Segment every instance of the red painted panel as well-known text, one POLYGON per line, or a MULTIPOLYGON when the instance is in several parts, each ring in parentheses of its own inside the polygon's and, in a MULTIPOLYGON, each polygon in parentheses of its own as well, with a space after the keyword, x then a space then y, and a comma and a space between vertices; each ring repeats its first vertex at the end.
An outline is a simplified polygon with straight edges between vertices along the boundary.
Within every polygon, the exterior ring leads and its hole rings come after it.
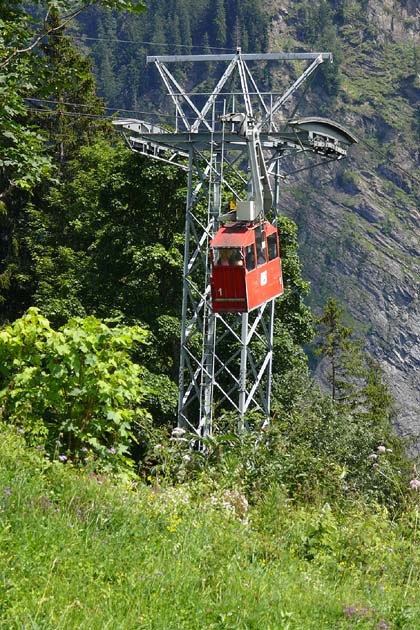
POLYGON ((266 264, 260 266, 252 271, 247 273, 246 279, 247 291, 247 311, 251 310, 272 299, 279 296, 283 293, 283 287, 280 258, 276 258, 266 264))
POLYGON ((246 224, 233 223, 231 224, 227 224, 221 227, 211 242, 211 247, 241 247, 249 244, 253 242, 255 238, 254 231, 254 226, 246 224))
POLYGON ((211 284, 213 311, 218 312, 244 312, 247 310, 245 276, 246 272, 244 267, 224 266, 218 266, 213 269, 211 284))

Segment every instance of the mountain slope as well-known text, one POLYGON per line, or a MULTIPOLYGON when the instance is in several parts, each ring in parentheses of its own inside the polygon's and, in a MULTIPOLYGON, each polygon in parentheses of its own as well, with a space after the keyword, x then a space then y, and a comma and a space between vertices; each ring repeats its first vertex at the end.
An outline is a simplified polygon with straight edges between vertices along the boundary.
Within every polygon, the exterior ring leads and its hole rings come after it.
MULTIPOLYGON (((321 96, 321 104, 306 99, 299 111, 317 113, 313 106, 321 107, 323 113, 347 126, 356 133, 360 140, 348 160, 287 178, 283 189, 284 207, 299 227, 304 275, 312 282, 311 301, 315 309, 323 304, 327 295, 335 295, 347 312, 349 320, 366 339, 368 350, 381 364, 399 408, 396 421, 402 434, 418 432, 420 401, 419 375, 420 365, 419 330, 420 216, 418 202, 420 188, 419 137, 419 104, 420 10, 416 2, 381 1, 331 3, 321 2, 314 6, 304 2, 272 1, 267 8, 271 16, 270 49, 320 49, 320 45, 329 44, 339 61, 334 94, 328 94, 328 81, 318 75, 314 82, 314 92, 321 96), (321 17, 317 31, 310 27, 321 17)), ((325 365, 316 368, 320 379, 325 381, 325 365)))

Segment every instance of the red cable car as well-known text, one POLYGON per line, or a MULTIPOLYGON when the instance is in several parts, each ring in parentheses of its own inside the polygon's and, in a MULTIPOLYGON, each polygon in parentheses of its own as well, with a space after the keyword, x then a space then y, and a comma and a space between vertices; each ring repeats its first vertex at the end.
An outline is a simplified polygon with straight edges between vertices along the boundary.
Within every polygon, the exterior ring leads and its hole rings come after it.
POLYGON ((283 283, 277 229, 267 221, 263 223, 248 223, 242 222, 228 223, 221 227, 210 243, 212 271, 211 280, 212 305, 215 312, 248 312, 264 303, 273 299, 283 293, 283 283))

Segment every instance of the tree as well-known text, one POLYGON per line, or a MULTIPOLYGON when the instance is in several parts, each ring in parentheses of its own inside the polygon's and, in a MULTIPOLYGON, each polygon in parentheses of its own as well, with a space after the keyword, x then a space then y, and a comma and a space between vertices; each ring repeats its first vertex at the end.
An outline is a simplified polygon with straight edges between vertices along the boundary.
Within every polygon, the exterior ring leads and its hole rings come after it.
POLYGON ((42 8, 42 18, 34 24, 33 29, 29 30, 26 25, 29 15, 25 13, 23 0, 6 0, 6 6, 2 11, 6 18, 4 31, 6 36, 0 45, 0 69, 5 69, 18 58, 31 52, 36 49, 45 37, 55 32, 73 20, 87 9, 95 5, 103 6, 108 9, 114 9, 139 13, 145 9, 144 3, 140 0, 35 0, 34 4, 42 8), (52 11, 60 15, 59 23, 51 24, 49 20, 52 11), (16 33, 19 33, 19 39, 15 39, 16 33), (9 47, 4 46, 5 41, 9 47))
POLYGON ((361 352, 361 346, 359 341, 352 339, 352 329, 342 324, 343 311, 334 299, 330 297, 327 302, 323 314, 318 320, 320 339, 317 353, 327 358, 329 366, 328 379, 331 385, 331 396, 334 401, 341 402, 350 398, 355 392, 355 381, 364 375, 364 358, 361 352))
POLYGON ((113 40, 117 39, 117 26, 116 19, 113 15, 107 14, 100 14, 98 22, 98 41, 94 45, 95 53, 97 60, 97 65, 96 69, 98 88, 99 93, 111 107, 119 107, 120 84, 118 74, 115 70, 116 59, 115 46, 113 40))
POLYGON ((387 386, 384 382, 383 373, 378 362, 368 357, 366 375, 364 384, 360 392, 360 406, 359 413, 365 422, 375 426, 381 426, 390 427, 391 423, 395 418, 396 414, 396 409, 395 402, 387 386))
POLYGON ((211 20, 210 39, 213 45, 219 48, 222 48, 226 46, 226 17, 224 0, 216 0, 216 3, 211 3, 210 10, 212 18, 211 20))
MULTIPOLYGON (((39 46, 42 53, 42 70, 40 69, 35 101, 39 112, 33 115, 33 119, 46 137, 49 153, 62 171, 67 163, 76 155, 80 147, 90 143, 100 135, 112 134, 111 124, 101 118, 104 112, 104 105, 102 100, 96 96, 96 84, 92 72, 92 65, 90 60, 83 57, 69 38, 64 36, 64 28, 55 31, 39 46)), ((53 24, 59 23, 59 17, 56 11, 51 11, 49 22, 53 24)))
POLYGON ((4 199, 15 186, 28 191, 51 172, 51 162, 45 154, 42 135, 28 123, 25 97, 34 93, 36 84, 34 67, 39 68, 39 56, 34 54, 46 37, 60 31, 63 27, 89 7, 97 4, 107 8, 139 12, 144 9, 144 4, 138 0, 48 0, 35 2, 36 8, 43 9, 42 18, 37 20, 26 12, 23 0, 6 0, 0 7, 1 30, 0 35, 0 70, 2 74, 0 81, 0 105, 2 113, 0 120, 0 199, 4 199), (52 13, 56 18, 51 20, 52 13))
POLYGON ((334 20, 342 21, 342 11, 337 6, 334 11, 326 0, 322 0, 318 3, 307 3, 299 13, 299 25, 297 29, 298 36, 317 50, 330 51, 333 55, 335 64, 325 63, 319 68, 316 85, 319 90, 329 97, 336 97, 339 88, 340 82, 339 66, 343 59, 342 53, 340 47, 337 42, 337 31, 334 20))
POLYGON ((29 190, 38 182, 51 171, 51 162, 43 153, 43 139, 36 129, 29 125, 26 120, 26 109, 24 98, 33 87, 33 81, 31 75, 31 64, 29 59, 14 55, 10 50, 19 50, 28 35, 28 31, 26 26, 27 18, 18 2, 13 4, 5 3, 0 8, 0 19, 2 28, 0 30, 0 106, 1 110, 0 125, 0 200, 5 203, 10 192, 16 187, 25 190, 29 190))
POLYGON ((298 254, 297 227, 289 218, 283 216, 278 219, 279 242, 285 290, 283 295, 276 303, 274 326, 273 353, 273 408, 287 412, 293 408, 300 396, 302 388, 305 389, 308 376, 307 359, 302 347, 313 338, 313 318, 310 309, 304 304, 304 298, 309 290, 309 283, 302 278, 302 267, 298 254))
MULTIPOLYGON (((21 52, 8 63, 4 76, 3 89, 0 94, 5 103, 4 108, 5 114, 0 123, 0 145, 2 152, 0 163, 1 244, 0 253, 0 321, 11 320, 20 315, 30 304, 32 275, 30 271, 31 261, 25 242, 28 232, 28 208, 33 208, 36 198, 51 176, 63 172, 66 163, 79 149, 81 143, 87 144, 99 133, 105 133, 110 126, 102 120, 94 118, 103 112, 103 105, 95 94, 95 84, 90 69, 90 62, 84 59, 63 35, 61 19, 56 10, 51 8, 45 27, 50 34, 38 44, 37 52, 21 52), (26 105, 24 97, 31 98, 31 106, 26 105), (36 82, 27 80, 31 76, 36 77, 36 82), (22 272, 25 267, 29 273, 22 272)), ((28 35, 26 24, 28 16, 22 12, 15 14, 4 9, 2 14, 10 29, 7 41, 15 43, 28 35)))

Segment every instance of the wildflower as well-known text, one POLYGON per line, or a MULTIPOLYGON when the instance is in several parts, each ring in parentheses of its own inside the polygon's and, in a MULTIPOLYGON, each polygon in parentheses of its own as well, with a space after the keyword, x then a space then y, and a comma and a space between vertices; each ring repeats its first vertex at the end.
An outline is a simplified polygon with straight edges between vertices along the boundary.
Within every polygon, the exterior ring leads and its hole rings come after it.
POLYGON ((418 490, 420 489, 420 480, 416 478, 410 481, 409 484, 410 489, 419 491, 418 490))
POLYGON ((37 445, 36 448, 36 450, 40 451, 43 450, 43 446, 41 445, 37 445))
POLYGON ((227 510, 237 514, 241 517, 244 518, 249 508, 248 501, 245 495, 236 490, 226 490, 223 494, 222 502, 222 506, 227 510))
POLYGON ((64 463, 65 462, 66 462, 68 458, 67 457, 66 455, 59 455, 58 458, 59 461, 64 463))
POLYGON ((16 431, 20 434, 24 434, 25 433, 24 429, 20 428, 16 431))
POLYGON ((380 444, 377 448, 377 451, 381 453, 385 453, 387 450, 385 446, 381 445, 380 444))
POLYGON ((60 447, 62 445, 60 440, 58 438, 55 443, 56 445, 60 447))
POLYGON ((113 448, 109 448, 108 450, 107 448, 107 453, 113 455, 117 454, 116 453, 116 450, 113 448))
POLYGON ((177 427, 173 429, 172 433, 172 437, 179 438, 180 438, 187 432, 181 427, 177 427))
POLYGON ((5 496, 9 497, 11 495, 11 491, 10 487, 6 487, 4 490, 4 492, 5 496))
POLYGON ((191 461, 191 457, 187 454, 183 456, 183 460, 186 462, 190 462, 191 461))
POLYGON ((368 458, 371 459, 377 459, 378 455, 375 453, 373 453, 369 455, 368 458))
POLYGON ((162 444, 157 444, 154 446, 154 450, 156 451, 161 450, 164 448, 162 444))

